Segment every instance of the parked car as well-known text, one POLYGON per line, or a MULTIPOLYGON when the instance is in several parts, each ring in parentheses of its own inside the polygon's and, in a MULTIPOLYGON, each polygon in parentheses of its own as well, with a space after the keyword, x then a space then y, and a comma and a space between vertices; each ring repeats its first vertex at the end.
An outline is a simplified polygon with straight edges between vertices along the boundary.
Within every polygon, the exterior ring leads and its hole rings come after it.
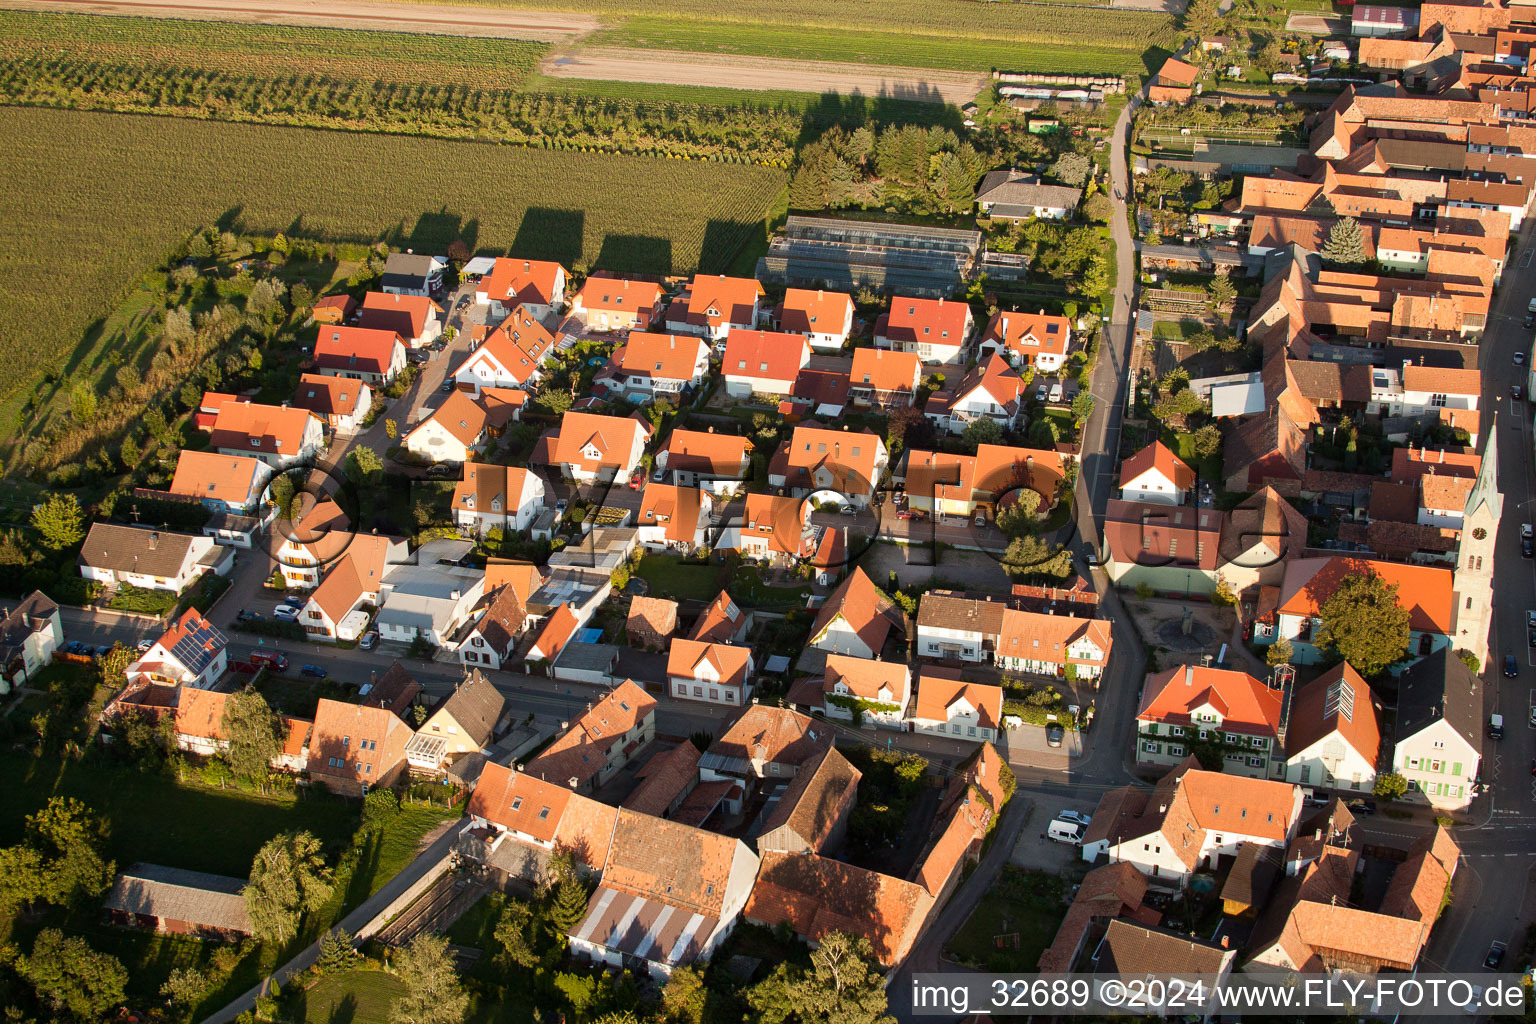
POLYGON ((1493 941, 1484 960, 1484 967, 1490 970, 1497 970, 1502 963, 1506 953, 1507 947, 1504 942, 1493 941))
POLYGON ((1360 798, 1351 801, 1346 805, 1347 809, 1357 816, 1363 816, 1374 815, 1376 812, 1376 804, 1371 800, 1360 798))
POLYGON ((857 508, 850 504, 842 504, 839 509, 839 513, 846 516, 856 516, 858 512, 857 508))
POLYGON ((1496 713, 1490 715, 1489 721, 1486 732, 1488 737, 1495 740, 1502 739, 1504 732, 1504 720, 1502 715, 1496 713))
POLYGON ((359 648, 366 651, 374 649, 377 644, 380 636, 376 630, 370 630, 363 635, 358 644, 359 648))
POLYGON ((87 653, 87 645, 79 641, 71 641, 64 646, 66 653, 77 655, 82 655, 87 653))
POLYGON ((1056 820, 1069 821, 1085 826, 1091 824, 1091 816, 1074 810, 1061 810, 1056 817, 1056 820))
POLYGON ((1049 747, 1058 748, 1063 745, 1065 729, 1058 723, 1051 723, 1046 726, 1045 732, 1047 743, 1049 747))
POLYGON ((1035 398, 1036 402, 1042 403, 1046 401, 1050 390, 1046 384, 1040 384, 1036 391, 1035 398))
POLYGON ((260 621, 264 620, 264 616, 258 612, 242 609, 237 615, 237 621, 243 622, 252 621, 260 621))
POLYGON ((1516 366, 1523 365, 1525 361, 1525 352, 1517 350, 1514 354, 1513 361, 1516 366))
POLYGON ((919 520, 925 517, 921 511, 905 510, 898 513, 897 518, 901 520, 919 520))
POLYGON ((278 652, 258 651, 252 653, 248 660, 259 667, 266 667, 271 671, 281 673, 287 670, 289 663, 285 656, 278 652))
POLYGON ((974 527, 979 528, 985 527, 987 523, 986 517, 984 513, 978 512, 975 516, 973 522, 974 527))
POLYGON ((155 640, 146 638, 140 641, 135 645, 135 649, 141 653, 149 651, 155 644, 155 640))
POLYGON ((1521 540, 1522 556, 1525 558, 1531 558, 1536 555, 1536 540, 1529 536, 1522 536, 1521 540))
POLYGON ((1519 673, 1519 669, 1517 660, 1513 654, 1507 654, 1504 660, 1504 675, 1509 678, 1517 678, 1519 673))
POLYGON ((276 606, 273 613, 274 618, 280 621, 296 622, 302 610, 295 605, 284 603, 276 606))
POLYGON ((305 664, 301 670, 301 674, 306 677, 321 679, 325 679, 329 676, 327 670, 320 666, 312 664, 305 664))
POLYGON ((444 381, 440 388, 441 393, 451 393, 455 388, 454 380, 450 379, 444 381))
POLYGON ((1511 396, 1513 401, 1521 401, 1523 398, 1523 390, 1521 385, 1516 384, 1511 386, 1511 396))
POLYGON ((563 517, 568 507, 568 500, 565 498, 561 498, 556 501, 555 510, 558 517, 563 517))
POLYGON ((426 476, 430 478, 442 478, 455 475, 461 471, 459 467, 446 463, 437 463, 430 467, 426 472, 426 476))

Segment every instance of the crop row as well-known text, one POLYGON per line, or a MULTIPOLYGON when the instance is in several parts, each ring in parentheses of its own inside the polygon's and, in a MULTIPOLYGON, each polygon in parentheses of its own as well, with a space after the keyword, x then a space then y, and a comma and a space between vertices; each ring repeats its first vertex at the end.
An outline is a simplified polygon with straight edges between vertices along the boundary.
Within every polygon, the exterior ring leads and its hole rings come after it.
POLYGON ((135 280, 189 231, 224 217, 250 229, 342 241, 386 241, 438 252, 458 237, 480 252, 507 252, 629 271, 664 273, 727 269, 744 246, 762 238, 768 211, 783 200, 784 173, 759 167, 457 143, 433 139, 14 107, 0 109, 0 206, 9 212, 0 222, 0 376, 9 390, 28 386, 38 372, 67 364, 92 321, 114 308, 125 282, 135 280), (69 287, 59 288, 58 267, 69 267, 69 287))
POLYGON ((246 25, 150 18, 123 18, 0 11, 0 52, 10 57, 72 58, 149 66, 172 64, 208 67, 235 74, 314 74, 339 78, 380 79, 436 84, 463 84, 494 88, 517 88, 549 50, 546 44, 522 41, 270 25, 246 25))
POLYGON ((587 40, 594 45, 623 46, 805 60, 851 62, 877 65, 971 71, 1010 70, 1072 73, 1121 72, 1139 64, 1141 53, 1167 30, 1168 20, 1161 15, 1076 9, 1074 21, 1045 30, 1031 27, 1027 39, 968 38, 956 35, 926 36, 876 31, 800 32, 781 26, 742 24, 723 25, 675 19, 632 19, 617 28, 595 34, 587 40))

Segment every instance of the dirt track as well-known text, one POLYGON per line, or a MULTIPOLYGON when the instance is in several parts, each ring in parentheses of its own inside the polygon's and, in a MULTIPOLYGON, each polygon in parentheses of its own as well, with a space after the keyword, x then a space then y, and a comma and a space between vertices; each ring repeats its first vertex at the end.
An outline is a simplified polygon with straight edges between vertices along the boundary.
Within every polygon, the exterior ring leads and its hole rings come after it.
POLYGON ((121 0, 0 0, 0 7, 78 13, 351 28, 561 42, 589 33, 599 26, 595 16, 549 11, 360 0, 121 0))
POLYGON ((906 68, 876 68, 869 65, 691 53, 676 51, 592 47, 546 59, 539 70, 548 77, 716 87, 750 90, 779 90, 805 92, 831 92, 962 104, 972 100, 990 79, 984 75, 906 68))

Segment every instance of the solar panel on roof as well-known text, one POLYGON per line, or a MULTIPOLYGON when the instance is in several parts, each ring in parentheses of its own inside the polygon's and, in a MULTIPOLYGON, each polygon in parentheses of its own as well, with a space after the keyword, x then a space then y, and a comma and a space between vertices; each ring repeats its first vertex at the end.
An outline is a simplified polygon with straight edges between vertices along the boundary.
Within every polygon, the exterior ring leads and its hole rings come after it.
POLYGON ((189 671, 199 674, 213 661, 217 653, 227 644, 227 640, 219 630, 205 620, 199 620, 198 626, 184 631, 171 650, 172 655, 189 671))

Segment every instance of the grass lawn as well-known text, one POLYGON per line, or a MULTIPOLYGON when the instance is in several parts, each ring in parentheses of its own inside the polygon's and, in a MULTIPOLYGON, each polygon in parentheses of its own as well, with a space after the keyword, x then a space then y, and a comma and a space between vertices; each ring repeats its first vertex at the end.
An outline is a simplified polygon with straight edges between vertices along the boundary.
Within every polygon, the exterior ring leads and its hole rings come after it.
POLYGON ((387 1024, 391 1002, 405 995, 405 987, 397 978, 381 971, 360 969, 322 977, 314 986, 293 996, 295 1007, 294 1019, 316 1024, 387 1024))
POLYGON ((1040 955, 1050 944, 1065 915, 1066 905, 1060 898, 1060 879, 1008 866, 999 882, 946 946, 946 954, 959 962, 998 972, 1034 972, 1040 955), (999 949, 994 936, 1018 934, 1018 946, 999 949))
POLYGON ((0 756, 0 773, 12 781, 0 791, 0 835, 17 836, 24 830, 23 819, 56 795, 75 797, 109 821, 108 854, 122 866, 139 861, 244 878, 259 847, 274 835, 287 830, 307 829, 327 843, 345 842, 357 825, 360 805, 321 795, 266 797, 232 788, 224 791, 178 782, 175 778, 141 773, 127 766, 41 761, 8 751, 0 756))
POLYGON ((809 584, 792 587, 767 586, 762 580, 757 569, 738 568, 729 586, 730 595, 743 607, 772 610, 805 608, 811 589, 809 584))
POLYGON ((1165 438, 1165 444, 1172 448, 1177 456, 1194 469, 1202 479, 1218 481, 1223 480, 1220 453, 1204 459, 1197 458, 1193 451, 1193 435, 1185 433, 1165 438))
POLYGON ((649 582, 651 595, 673 599, 708 601, 717 595, 722 587, 721 570, 718 566, 685 563, 680 556, 672 555, 646 554, 634 573, 649 582))
POLYGON ((492 893, 483 897, 475 903, 451 926, 446 934, 452 944, 485 950, 488 954, 493 951, 494 931, 506 899, 501 893, 492 893))

